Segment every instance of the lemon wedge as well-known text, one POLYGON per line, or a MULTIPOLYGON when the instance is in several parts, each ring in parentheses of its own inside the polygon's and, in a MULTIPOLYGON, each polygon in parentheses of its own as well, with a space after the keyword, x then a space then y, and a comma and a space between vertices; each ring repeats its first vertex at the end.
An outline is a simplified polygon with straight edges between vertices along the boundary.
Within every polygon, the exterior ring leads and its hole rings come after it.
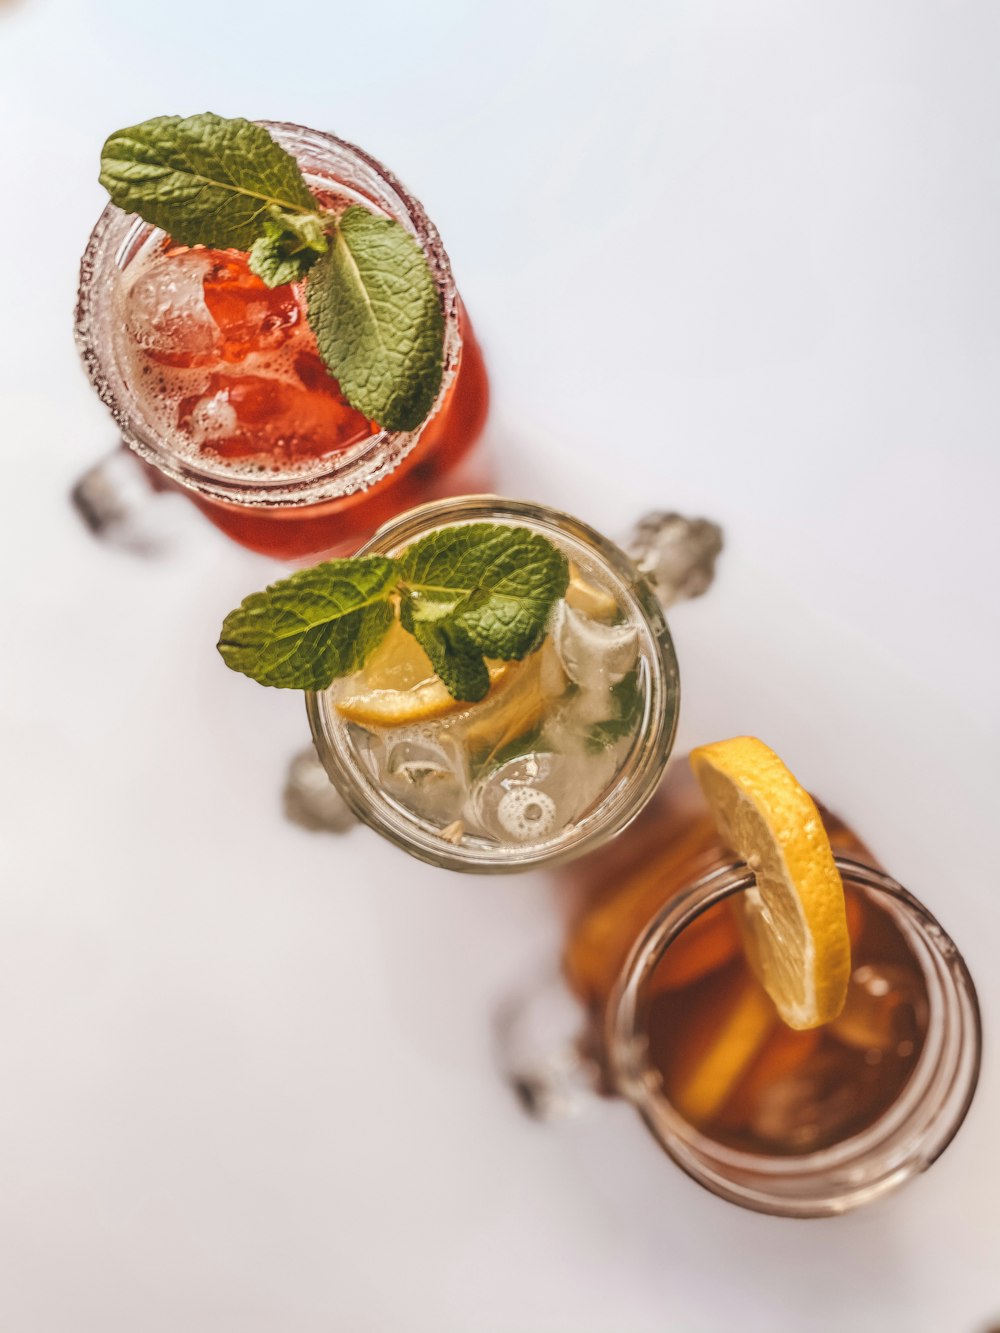
POLYGON ((741 737, 699 747, 690 753, 690 761, 724 842, 754 871, 757 886, 733 900, 750 967, 788 1026, 802 1031, 834 1020, 844 1006, 850 972, 850 946, 843 885, 826 832, 814 801, 773 751, 757 738, 741 737))
POLYGON ((586 579, 575 564, 570 563, 570 579, 565 596, 566 604, 592 619, 607 621, 614 620, 618 612, 618 605, 611 594, 586 579))
POLYGON ((670 1101, 687 1120, 697 1125, 712 1119, 725 1104, 736 1086, 762 1050, 772 1032, 781 1028, 773 1006, 760 988, 745 973, 717 987, 712 1000, 689 1035, 698 1039, 686 1043, 684 1057, 667 1073, 670 1101))
MULTIPOLYGON (((471 707, 468 702, 454 699, 434 670, 428 657, 415 638, 394 621, 381 643, 360 671, 343 683, 335 698, 336 710, 346 719, 364 726, 399 727, 428 722, 471 707)), ((491 687, 488 700, 494 688, 522 664, 514 662, 488 662, 491 687)))
POLYGON ((470 753, 476 754, 479 767, 488 766, 502 749, 537 725, 554 702, 565 691, 566 679, 550 638, 541 648, 520 661, 501 664, 510 668, 495 681, 485 699, 460 723, 456 736, 470 753))

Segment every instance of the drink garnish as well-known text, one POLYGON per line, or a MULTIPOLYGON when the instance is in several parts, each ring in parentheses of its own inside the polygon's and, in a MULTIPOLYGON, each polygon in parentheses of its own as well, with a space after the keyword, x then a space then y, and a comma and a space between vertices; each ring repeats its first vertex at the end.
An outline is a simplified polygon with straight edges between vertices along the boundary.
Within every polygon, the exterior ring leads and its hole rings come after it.
MULTIPOLYGON (((417 640, 403 628, 399 621, 394 621, 383 639, 357 675, 338 692, 336 703, 337 712, 348 721, 367 727, 403 727, 427 723, 453 714, 466 706, 466 702, 452 695, 417 640)), ((510 673, 528 665, 501 661, 488 664, 490 688, 495 690, 510 673)))
POLYGON ((843 885, 823 823, 814 801, 773 751, 754 737, 741 737, 699 747, 690 754, 690 763, 709 805, 721 838, 753 871, 757 886, 733 899, 750 967, 789 1027, 806 1030, 833 1021, 844 1006, 851 969, 850 946, 843 885))
POLYGON ((566 558, 548 539, 526 528, 488 523, 475 523, 436 529, 393 557, 371 555, 330 561, 298 572, 245 599, 224 621, 218 648, 228 666, 268 686, 309 690, 324 690, 336 678, 362 670, 395 624, 414 638, 452 699, 475 703, 485 697, 491 686, 491 668, 486 659, 503 662, 520 661, 542 644, 552 606, 566 593, 569 576, 566 558))
POLYGON ((443 372, 444 319, 439 295, 421 246, 400 223, 353 204, 339 215, 323 207, 310 190, 294 158, 263 127, 241 118, 229 119, 206 113, 189 117, 159 116, 109 136, 102 151, 100 180, 115 204, 167 232, 176 244, 248 251, 250 269, 270 287, 305 279, 307 315, 324 362, 350 404, 389 431, 413 430, 424 421, 437 399, 443 372))

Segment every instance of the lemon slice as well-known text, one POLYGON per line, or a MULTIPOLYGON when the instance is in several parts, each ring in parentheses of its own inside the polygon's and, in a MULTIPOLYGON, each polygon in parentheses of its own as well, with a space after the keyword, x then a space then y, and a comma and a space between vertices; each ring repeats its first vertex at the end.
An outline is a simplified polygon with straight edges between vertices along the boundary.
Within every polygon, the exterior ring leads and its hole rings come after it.
POLYGON ((751 969, 768 993, 786 1024, 800 1030, 819 1026, 835 1019, 845 1003, 850 969, 850 947, 843 886, 821 818, 813 800, 772 750, 755 738, 741 737, 700 747, 691 752, 690 761, 724 842, 754 871, 757 886, 733 900, 751 969))
POLYGON ((503 748, 528 732, 540 722, 553 703, 565 691, 566 679, 550 638, 541 648, 518 662, 502 663, 510 669, 496 680, 485 699, 457 724, 455 735, 469 752, 477 756, 476 762, 481 767, 489 766, 503 748))
POLYGON ((566 603, 574 609, 591 618, 603 621, 613 621, 618 613, 618 606, 614 597, 603 589, 585 579, 577 566, 571 562, 570 567, 570 579, 565 596, 566 603))
POLYGON ((760 1053, 771 1033, 781 1027, 774 1007, 760 988, 745 973, 716 988, 710 1004, 688 1035, 697 1039, 685 1043, 684 1056, 668 1073, 668 1095, 675 1108, 690 1122, 697 1125, 712 1119, 725 1104, 736 1086, 760 1053))
MULTIPOLYGON (((335 706, 342 717, 364 726, 399 727, 431 721, 470 708, 469 702, 454 699, 434 670, 428 657, 415 638, 394 621, 382 642, 362 669, 343 683, 335 699, 335 706)), ((488 662, 492 690, 522 664, 514 662, 488 662)))

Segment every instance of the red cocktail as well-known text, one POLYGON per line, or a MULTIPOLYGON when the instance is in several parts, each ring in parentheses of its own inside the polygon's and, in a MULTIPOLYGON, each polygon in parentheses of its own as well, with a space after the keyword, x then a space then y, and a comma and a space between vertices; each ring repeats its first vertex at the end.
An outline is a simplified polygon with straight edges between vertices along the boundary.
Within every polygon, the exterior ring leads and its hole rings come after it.
POLYGON ((84 257, 76 332, 91 379, 122 429, 124 439, 155 472, 155 483, 179 484, 214 522, 236 540, 258 551, 293 558, 354 546, 389 516, 418 502, 484 485, 485 477, 460 469, 486 420, 488 389, 482 357, 453 282, 446 254, 424 211, 377 162, 331 136, 290 126, 269 126, 272 135, 296 157, 312 190, 325 207, 338 211, 356 203, 405 225, 423 247, 445 315, 444 378, 434 407, 417 429, 389 432, 351 406, 323 362, 305 315, 304 292, 299 283, 269 288, 250 271, 244 253, 176 246, 163 233, 111 205, 101 218, 84 257))

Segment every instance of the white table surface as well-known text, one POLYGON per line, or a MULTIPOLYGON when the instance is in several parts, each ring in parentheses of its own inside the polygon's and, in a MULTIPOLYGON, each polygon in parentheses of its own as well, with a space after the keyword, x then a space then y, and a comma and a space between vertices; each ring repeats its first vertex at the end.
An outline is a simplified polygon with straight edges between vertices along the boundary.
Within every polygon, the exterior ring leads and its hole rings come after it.
POLYGON ((984 1332, 1000 1315, 999 887, 996 872, 1000 285, 1000 6, 941 0, 671 0, 667 3, 243 3, 225 20, 203 2, 8 0, 0 5, 3 318, 0 322, 4 618, 0 734, 4 762, 0 894, 0 1327, 7 1333, 644 1333, 665 1330, 984 1332), (341 842, 283 824, 278 799, 285 759, 306 737, 300 698, 262 690, 224 670, 212 647, 223 612, 276 569, 195 522, 174 557, 152 564, 95 545, 67 509, 68 484, 114 437, 78 366, 69 328, 78 256, 103 199, 95 178, 102 137, 147 115, 204 110, 313 123, 364 144, 414 187, 441 228, 490 361, 496 399, 490 430, 508 492, 552 500, 618 534, 641 509, 662 505, 721 519, 729 542, 714 591, 673 614, 686 694, 679 747, 740 731, 760 733, 857 828, 957 937, 979 982, 987 1029, 983 1084, 963 1132, 934 1170, 889 1201, 842 1220, 793 1224, 742 1213, 701 1191, 668 1164, 624 1105, 568 1126, 525 1121, 494 1071, 488 1037, 496 1004, 558 946, 545 877, 483 883, 423 868, 360 829, 341 842))

